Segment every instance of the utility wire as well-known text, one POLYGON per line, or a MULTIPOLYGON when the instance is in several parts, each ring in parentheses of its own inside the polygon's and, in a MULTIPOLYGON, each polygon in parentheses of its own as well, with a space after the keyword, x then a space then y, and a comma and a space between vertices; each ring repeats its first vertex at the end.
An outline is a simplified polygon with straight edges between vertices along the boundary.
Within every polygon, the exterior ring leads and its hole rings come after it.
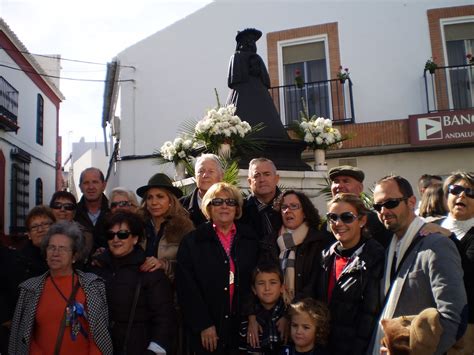
MULTIPOLYGON (((39 73, 35 71, 30 71, 2 64, 0 64, 0 67, 3 67, 8 68, 14 70, 21 71, 25 73, 34 74, 41 76, 46 77, 64 80, 78 81, 89 82, 106 82, 106 80, 98 79, 92 79, 74 78, 64 77, 51 75, 47 74, 39 73)), ((115 82, 132 82, 135 80, 131 79, 125 79, 123 80, 119 80, 115 82)))
MULTIPOLYGON (((18 49, 14 49, 6 48, 2 47, 3 50, 8 51, 20 52, 20 53, 34 56, 38 56, 47 58, 58 59, 58 56, 51 55, 37 54, 26 51, 22 51, 18 49)), ((68 61, 81 63, 97 65, 103 65, 103 66, 107 65, 107 63, 103 63, 74 59, 70 59, 59 57, 60 60, 64 61, 68 61)), ((135 69, 135 67, 133 66, 123 65, 119 65, 120 67, 127 68, 131 68, 135 69)))

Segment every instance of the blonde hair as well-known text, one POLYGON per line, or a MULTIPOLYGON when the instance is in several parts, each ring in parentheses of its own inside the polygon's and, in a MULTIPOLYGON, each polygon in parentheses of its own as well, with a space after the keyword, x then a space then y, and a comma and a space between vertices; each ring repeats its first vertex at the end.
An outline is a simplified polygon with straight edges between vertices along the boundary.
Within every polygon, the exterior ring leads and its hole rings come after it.
MULTIPOLYGON (((171 217, 178 215, 183 216, 189 216, 187 211, 181 204, 176 196, 172 192, 165 188, 155 187, 165 192, 168 197, 170 201, 170 205, 168 210, 163 216, 164 218, 171 217)), ((139 213, 145 220, 152 219, 152 217, 146 206, 147 196, 149 189, 144 194, 140 204, 139 213)))
POLYGON ((218 182, 220 183, 213 184, 205 194, 202 199, 201 210, 207 219, 210 220, 211 216, 210 212, 212 199, 216 198, 218 194, 222 192, 230 195, 230 198, 237 200, 238 204, 236 211, 235 219, 239 219, 242 215, 243 198, 240 190, 236 187, 230 184, 223 182, 218 182))

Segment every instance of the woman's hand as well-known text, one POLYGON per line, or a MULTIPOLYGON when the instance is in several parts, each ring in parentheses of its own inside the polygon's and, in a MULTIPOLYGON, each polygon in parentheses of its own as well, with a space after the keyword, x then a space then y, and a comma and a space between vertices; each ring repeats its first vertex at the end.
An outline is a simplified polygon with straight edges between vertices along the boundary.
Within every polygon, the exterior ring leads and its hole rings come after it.
POLYGON ((207 350, 211 352, 215 351, 217 348, 218 338, 215 326, 210 326, 212 327, 207 328, 202 331, 201 332, 201 336, 202 346, 207 350))
POLYGON ((438 233, 446 237, 450 237, 451 235, 451 231, 440 226, 440 225, 433 223, 426 223, 421 229, 419 233, 420 235, 425 236, 430 235, 428 234, 438 233))
POLYGON ((260 346, 259 341, 259 334, 263 332, 262 328, 258 323, 255 315, 249 315, 248 320, 247 342, 252 348, 257 348, 260 346))
POLYGON ((140 267, 140 271, 145 272, 151 272, 155 271, 159 269, 164 269, 164 264, 161 260, 156 258, 157 257, 147 257, 144 262, 140 267))
POLYGON ((285 317, 281 317, 276 323, 278 331, 283 342, 285 345, 288 341, 288 337, 289 335, 288 328, 288 322, 286 318, 285 317))

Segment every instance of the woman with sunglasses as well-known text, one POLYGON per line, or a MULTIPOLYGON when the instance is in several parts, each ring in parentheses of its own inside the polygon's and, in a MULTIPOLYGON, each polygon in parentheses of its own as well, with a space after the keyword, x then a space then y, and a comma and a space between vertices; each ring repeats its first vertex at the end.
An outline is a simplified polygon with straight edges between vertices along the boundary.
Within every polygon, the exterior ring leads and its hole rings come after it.
POLYGON ((447 201, 449 213, 445 220, 441 224, 441 226, 450 230, 456 236, 456 240, 461 256, 464 275, 464 280, 468 301, 469 314, 468 315, 468 328, 464 337, 465 341, 465 345, 464 352, 470 354, 474 352, 474 173, 458 171, 449 176, 444 183, 443 188, 447 201))
POLYGON ((251 274, 257 262, 258 247, 256 234, 247 226, 235 221, 241 217, 243 200, 241 192, 234 186, 223 182, 212 185, 203 197, 201 208, 208 221, 186 236, 183 240, 178 251, 176 277, 178 300, 182 310, 185 324, 190 333, 191 349, 195 354, 238 354, 240 317, 249 315, 249 310, 243 306, 250 304, 251 294, 251 274))
POLYGON ((93 234, 80 224, 74 221, 75 216, 77 208, 77 202, 75 196, 71 193, 67 191, 56 191, 52 196, 49 205, 57 221, 64 221, 74 223, 79 227, 82 232, 85 239, 86 244, 85 263, 88 260, 90 251, 92 250, 94 241, 93 240, 93 234))
POLYGON ((384 261, 384 248, 367 234, 366 227, 368 210, 361 199, 356 194, 339 193, 328 204, 327 220, 331 230, 337 240, 329 249, 323 252, 319 281, 316 290, 316 298, 327 303, 331 312, 331 328, 328 348, 335 354, 365 354, 369 345, 372 332, 375 326, 381 305, 379 294, 379 284, 383 275, 384 261))
POLYGON ((135 193, 122 187, 115 187, 111 192, 109 198, 110 210, 113 214, 118 211, 129 211, 134 213, 137 212, 138 206, 138 202, 135 193))
POLYGON ((139 243, 143 236, 144 225, 140 217, 130 212, 118 212, 109 216, 105 224, 108 249, 97 257, 101 267, 94 271, 105 280, 111 331, 114 353, 127 354, 150 354, 171 350, 171 344, 176 335, 176 323, 171 284, 162 269, 151 272, 141 272, 140 267, 145 260, 145 254, 139 243))

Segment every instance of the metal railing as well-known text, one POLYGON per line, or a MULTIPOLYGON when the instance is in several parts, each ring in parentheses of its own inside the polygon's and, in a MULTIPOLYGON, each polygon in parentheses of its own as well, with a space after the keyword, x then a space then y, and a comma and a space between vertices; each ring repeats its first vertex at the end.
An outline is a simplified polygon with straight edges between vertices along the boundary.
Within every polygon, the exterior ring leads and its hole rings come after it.
POLYGON ((332 119, 334 123, 353 123, 355 118, 354 111, 354 106, 351 80, 349 78, 344 81, 337 79, 328 80, 305 83, 301 85, 288 85, 273 87, 269 89, 272 98, 284 125, 288 127, 295 121, 300 119, 303 108, 303 103, 307 105, 309 116, 323 117, 332 119))
POLYGON ((474 108, 474 64, 467 64, 465 65, 458 65, 438 67, 431 72, 427 70, 424 71, 424 78, 427 113, 442 111, 446 111, 470 109, 474 108))
POLYGON ((18 116, 18 96, 19 92, 2 77, 0 75, 0 116, 3 116, 12 121, 16 123, 18 116))

